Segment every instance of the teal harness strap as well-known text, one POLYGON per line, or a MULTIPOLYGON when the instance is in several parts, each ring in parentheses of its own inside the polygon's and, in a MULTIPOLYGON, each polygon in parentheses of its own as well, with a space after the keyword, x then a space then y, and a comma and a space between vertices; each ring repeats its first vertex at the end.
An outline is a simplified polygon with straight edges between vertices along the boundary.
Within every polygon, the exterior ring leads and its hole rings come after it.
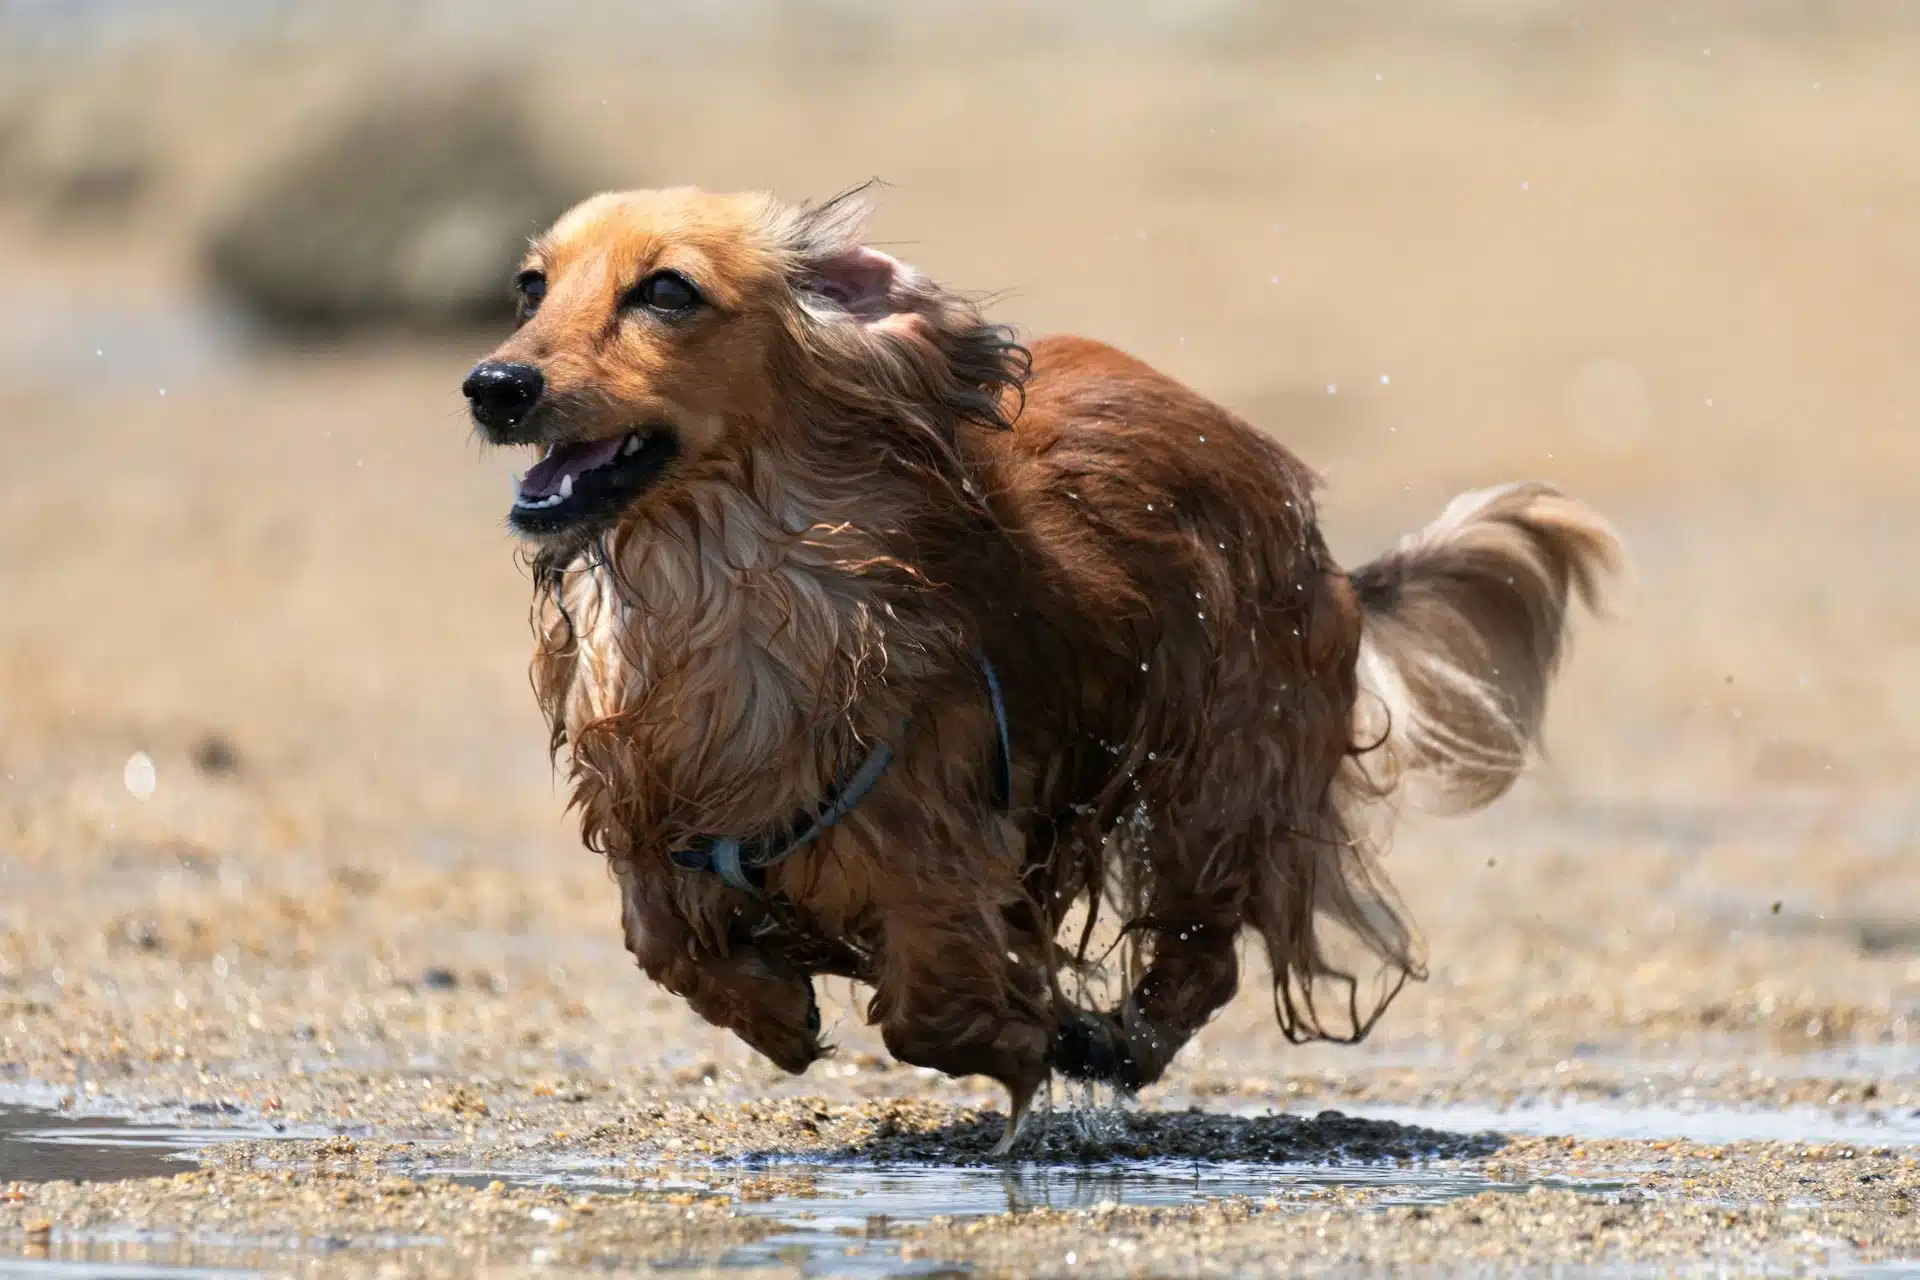
MULTIPOLYGON (((794 853, 845 818, 870 793, 894 759, 894 746, 885 741, 875 744, 863 760, 831 793, 822 808, 811 814, 804 814, 785 829, 748 841, 736 836, 699 836, 684 848, 669 851, 669 860, 681 870, 715 873, 727 887, 758 896, 765 890, 765 869, 794 853)), ((997 674, 985 655, 976 650, 973 654, 985 677, 996 728, 993 794, 995 806, 1003 812, 1010 806, 1012 789, 1009 732, 1003 696, 997 674)), ((902 721, 898 732, 903 736, 910 722, 902 721)))
POLYGON ((1011 759, 1008 723, 1001 686, 996 671, 983 652, 976 650, 972 652, 982 671, 987 685, 996 728, 996 749, 994 767, 994 800, 996 808, 1004 812, 1010 808, 1012 799, 1011 759))
POLYGON ((784 829, 747 842, 735 836, 700 836, 684 848, 671 851, 668 858, 682 870, 711 872, 730 888, 757 895, 764 889, 765 869, 795 852, 848 815, 881 779, 895 755, 891 743, 876 743, 859 766, 831 794, 827 803, 818 812, 803 816, 784 829))

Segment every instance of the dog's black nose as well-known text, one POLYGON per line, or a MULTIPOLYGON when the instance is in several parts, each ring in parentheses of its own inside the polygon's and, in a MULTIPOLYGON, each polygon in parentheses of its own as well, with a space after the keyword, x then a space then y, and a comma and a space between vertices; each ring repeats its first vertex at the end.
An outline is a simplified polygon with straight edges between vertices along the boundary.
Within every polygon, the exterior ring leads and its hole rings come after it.
POLYGON ((520 362, 486 361, 474 367, 463 382, 462 389, 469 402, 473 416, 482 427, 495 430, 511 428, 523 420, 539 399, 544 389, 544 377, 537 367, 520 362))

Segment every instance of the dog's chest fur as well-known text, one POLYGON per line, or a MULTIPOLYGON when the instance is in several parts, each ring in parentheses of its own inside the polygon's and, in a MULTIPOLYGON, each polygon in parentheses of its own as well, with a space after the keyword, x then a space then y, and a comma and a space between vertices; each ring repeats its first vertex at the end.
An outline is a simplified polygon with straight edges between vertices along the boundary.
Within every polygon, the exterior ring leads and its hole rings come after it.
POLYGON ((574 749, 576 788, 589 822, 608 822, 639 843, 677 842, 695 834, 745 833, 781 822, 818 801, 842 765, 852 733, 886 712, 886 674, 899 621, 851 565, 863 559, 860 535, 844 526, 824 526, 791 509, 774 514, 754 502, 718 501, 677 507, 625 528, 607 547, 608 561, 582 560, 565 576, 559 600, 574 629, 571 647, 549 626, 535 670, 543 702, 574 749))

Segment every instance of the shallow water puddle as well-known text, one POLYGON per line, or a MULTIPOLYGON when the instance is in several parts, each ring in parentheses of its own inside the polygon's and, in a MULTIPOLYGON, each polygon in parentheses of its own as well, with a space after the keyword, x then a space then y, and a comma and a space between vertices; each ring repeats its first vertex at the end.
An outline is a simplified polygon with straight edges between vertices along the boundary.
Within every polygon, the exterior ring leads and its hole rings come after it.
POLYGON ((1260 1164, 1149 1159, 1087 1165, 1037 1163, 999 1168, 968 1166, 783 1162, 749 1169, 727 1167, 691 1172, 685 1180, 630 1179, 562 1169, 421 1170, 419 1176, 446 1176, 483 1185, 492 1180, 531 1185, 556 1185, 576 1190, 697 1189, 736 1195, 736 1210, 749 1216, 786 1218, 803 1209, 811 1222, 825 1229, 865 1228, 878 1219, 895 1225, 924 1223, 936 1216, 964 1217, 1045 1209, 1083 1209, 1106 1203, 1143 1207, 1185 1206, 1225 1197, 1300 1199, 1318 1189, 1342 1187, 1383 1189, 1382 1204, 1433 1203, 1501 1186, 1482 1174, 1445 1166, 1260 1164), (808 1194, 739 1199, 737 1185, 770 1173, 811 1184, 808 1194))
MULTIPOLYGON (((189 1261, 129 1261, 114 1257, 115 1250, 93 1247, 61 1248, 47 1258, 25 1259, 0 1258, 0 1278, 55 1277, 68 1280, 83 1275, 90 1280, 242 1280, 267 1274, 257 1269, 202 1265, 189 1261)), ((138 1247, 135 1252, 146 1253, 146 1247, 138 1247)))
MULTIPOLYGON (((688 1190, 731 1196, 737 1213, 778 1223, 781 1230, 759 1241, 727 1250, 717 1265, 745 1269, 796 1264, 804 1275, 856 1277, 965 1274, 955 1263, 931 1259, 902 1262, 898 1243, 887 1238, 894 1228, 922 1225, 937 1217, 960 1218, 1040 1210, 1090 1209, 1106 1203, 1139 1207, 1179 1207, 1227 1197, 1309 1204, 1318 1191, 1338 1187, 1379 1189, 1382 1204, 1433 1203, 1495 1189, 1525 1190, 1455 1166, 1259 1164, 1146 1159, 1088 1164, 1031 1163, 1000 1167, 851 1163, 761 1162, 686 1170, 684 1178, 620 1178, 599 1162, 561 1160, 544 1166, 469 1168, 420 1166, 414 1176, 443 1177, 482 1187, 493 1180, 523 1185, 560 1186, 572 1191, 688 1190), (804 1193, 758 1198, 741 1194, 745 1185, 768 1175, 807 1186, 804 1193)), ((1579 1188, 1598 1191, 1618 1189, 1619 1183, 1581 1182, 1579 1188)))
POLYGON ((194 1167, 189 1153, 202 1147, 244 1138, 311 1137, 316 1134, 255 1125, 203 1127, 187 1123, 138 1123, 114 1116, 78 1116, 50 1110, 0 1105, 0 1183, 67 1180, 94 1182, 172 1176, 194 1167))
MULTIPOLYGON (((1143 1207, 1176 1207, 1233 1197, 1305 1207, 1333 1188, 1370 1189, 1381 1204, 1434 1203, 1491 1190, 1523 1191, 1531 1184, 1500 1183, 1461 1163, 1263 1163, 1151 1158, 1078 1163, 1033 1161, 1005 1167, 767 1158, 642 1171, 621 1161, 575 1154, 482 1167, 436 1160, 434 1144, 421 1144, 417 1158, 386 1170, 415 1178, 557 1187, 574 1193, 689 1192, 730 1198, 736 1213, 775 1225, 771 1235, 713 1256, 645 1259, 655 1269, 708 1266, 823 1276, 959 1275, 967 1270, 952 1262, 901 1259, 898 1230, 932 1220, 1046 1209, 1090 1209, 1105 1203, 1143 1207)), ((1573 1100, 1508 1110, 1353 1106, 1346 1114, 1460 1134, 1489 1130, 1599 1137, 1845 1141, 1885 1145, 1920 1145, 1920 1116, 1848 1116, 1811 1109, 1639 1108, 1573 1100)), ((448 1257, 437 1239, 311 1238, 194 1240, 130 1231, 51 1239, 25 1260, 0 1259, 0 1276, 221 1277, 283 1271, 303 1259, 364 1250, 394 1262, 448 1257)), ((179 1123, 147 1124, 16 1107, 0 1109, 0 1180, 103 1180, 170 1175, 191 1167, 197 1148, 236 1138, 297 1136, 252 1126, 198 1126, 186 1112, 179 1123)), ((1621 1190, 1620 1182, 1548 1180, 1589 1193, 1621 1190)))
MULTIPOLYGON (((1378 1188, 1388 1203, 1435 1202, 1499 1186, 1483 1175, 1451 1165, 1337 1164, 1266 1164, 1144 1159, 1085 1164, 1031 1163, 1001 1167, 762 1160, 691 1167, 663 1176, 634 1177, 624 1163, 564 1156, 545 1161, 480 1168, 438 1164, 429 1157, 393 1170, 416 1178, 558 1187, 577 1192, 688 1191, 729 1197, 740 1214, 779 1224, 767 1238, 732 1248, 717 1258, 652 1259, 653 1267, 700 1264, 840 1276, 959 1274, 953 1263, 901 1259, 893 1230, 933 1219, 1100 1205, 1179 1206, 1227 1197, 1306 1202, 1328 1187, 1378 1188)), ((172 1175, 194 1166, 193 1150, 240 1137, 284 1136, 253 1127, 211 1128, 88 1117, 17 1107, 0 1110, 0 1180, 105 1180, 172 1175)), ((194 1240, 130 1231, 51 1239, 30 1259, 0 1260, 0 1275, 223 1277, 281 1270, 299 1259, 337 1252, 346 1240, 194 1240)), ((437 1241, 359 1240, 390 1261, 414 1252, 430 1259, 437 1241)))
POLYGON ((1876 1147, 1920 1146, 1920 1111, 1901 1109, 1838 1111, 1812 1107, 1765 1109, 1720 1105, 1689 1108, 1670 1106, 1628 1106, 1580 1098, 1572 1098, 1504 1108, 1457 1106, 1426 1108, 1407 1106, 1352 1104, 1345 1109, 1354 1116, 1424 1127, 1594 1139, 1683 1140, 1712 1144, 1771 1141, 1815 1144, 1841 1142, 1876 1147))

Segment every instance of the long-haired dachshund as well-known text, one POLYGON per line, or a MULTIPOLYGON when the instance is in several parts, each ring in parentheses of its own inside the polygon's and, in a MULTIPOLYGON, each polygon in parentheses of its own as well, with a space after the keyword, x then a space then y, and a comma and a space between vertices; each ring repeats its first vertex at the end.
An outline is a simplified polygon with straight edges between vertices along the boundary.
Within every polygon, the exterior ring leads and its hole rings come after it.
POLYGON ((1576 592, 1591 605, 1620 548, 1598 515, 1541 483, 1468 493, 1397 549, 1351 573, 1334 564, 1315 521, 1312 472, 1272 438, 1117 349, 1069 336, 1020 345, 969 301, 861 241, 867 210, 858 193, 812 206, 678 188, 588 199, 535 243, 518 277, 519 327, 463 384, 485 439, 543 450, 517 486, 509 523, 533 545, 536 695, 568 766, 585 839, 618 873, 626 944, 650 976, 787 1070, 801 1072, 824 1052, 811 976, 836 973, 872 985, 868 1015, 901 1061, 998 1080, 1010 1094, 1009 1147, 1050 1071, 1136 1089, 1159 1078, 1177 1051, 1236 991, 1240 931, 1258 933, 1274 974, 1276 1014, 1289 1037, 1358 1038, 1405 978, 1422 976, 1418 941, 1368 858, 1363 813, 1409 782, 1460 808, 1486 804, 1509 786, 1536 735, 1576 592), (1102 904, 1121 920, 1128 992, 1115 1010, 1086 1009, 1061 989, 1061 970, 1083 964, 1102 904), (1366 1002, 1328 947, 1329 924, 1358 937, 1384 964, 1388 985, 1366 1002), (1337 1034, 1314 995, 1345 989, 1337 1034))

